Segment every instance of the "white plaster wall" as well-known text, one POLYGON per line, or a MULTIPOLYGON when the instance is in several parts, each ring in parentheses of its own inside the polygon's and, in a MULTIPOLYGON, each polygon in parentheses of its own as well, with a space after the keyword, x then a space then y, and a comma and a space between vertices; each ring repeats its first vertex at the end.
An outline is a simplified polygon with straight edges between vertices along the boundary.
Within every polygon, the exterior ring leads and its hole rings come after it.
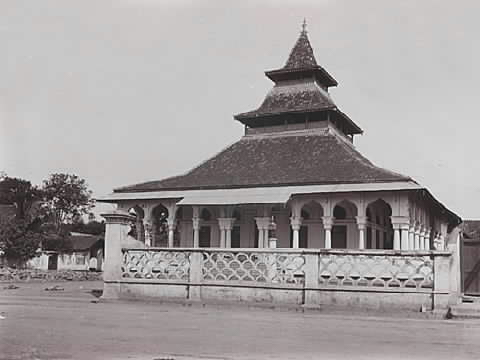
POLYGON ((57 270, 63 270, 67 269, 70 270, 88 270, 89 264, 90 256, 88 252, 80 252, 82 253, 64 254, 59 254, 58 257, 57 270), (77 259, 80 259, 81 263, 77 264, 77 259))
POLYGON ((27 268, 42 270, 48 270, 48 255, 43 253, 31 259, 27 262, 27 268))

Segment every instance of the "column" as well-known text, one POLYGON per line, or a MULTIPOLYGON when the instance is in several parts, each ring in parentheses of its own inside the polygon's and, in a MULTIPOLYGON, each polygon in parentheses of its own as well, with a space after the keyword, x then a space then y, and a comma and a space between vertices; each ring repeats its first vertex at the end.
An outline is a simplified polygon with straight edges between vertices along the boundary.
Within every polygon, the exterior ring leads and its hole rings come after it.
POLYGON ((221 248, 225 248, 226 246, 226 235, 225 237, 226 233, 225 230, 222 226, 220 229, 220 246, 221 248))
POLYGON ((300 217, 291 217, 290 220, 293 233, 292 249, 293 248, 299 248, 299 232, 302 222, 303 219, 300 217))
POLYGON ((401 250, 409 250, 409 224, 402 224, 401 227, 401 250))
POLYGON ((137 240, 142 242, 145 243, 145 232, 143 224, 143 219, 139 216, 137 215, 136 223, 135 223, 137 235, 137 240))
POLYGON ((401 249, 400 234, 400 224, 396 223, 391 225, 393 225, 394 232, 393 249, 395 250, 399 250, 401 249))
POLYGON ((420 232, 420 238, 419 242, 420 248, 421 250, 425 250, 425 229, 422 225, 420 232))
POLYGON ((332 216, 324 216, 323 218, 322 216, 323 225, 325 232, 325 248, 327 249, 331 249, 332 245, 331 240, 331 232, 334 222, 334 217, 332 216))
POLYGON ((220 231, 220 247, 225 248, 231 248, 231 230, 232 230, 235 219, 236 218, 218 218, 218 220, 220 231))
POLYGON ((417 222, 415 229, 414 244, 414 250, 420 250, 420 226, 417 222))
POLYGON ((192 218, 193 236, 193 246, 194 248, 198 248, 199 246, 199 236, 200 222, 200 218, 197 217, 195 218, 196 217, 192 218))
POLYGON ((198 249, 199 245, 199 239, 200 219, 200 208, 197 206, 193 206, 192 209, 193 212, 192 217, 193 238, 193 247, 198 249))
POLYGON ((359 249, 365 249, 365 232, 367 221, 367 217, 365 216, 358 216, 356 217, 359 233, 359 249))
POLYGON ((255 220, 257 225, 258 231, 258 247, 260 248, 264 248, 268 247, 268 228, 270 220, 270 218, 268 217, 256 217, 255 220))
POLYGON ((377 225, 375 225, 371 227, 372 229, 372 240, 371 247, 372 249, 376 249, 378 247, 376 246, 377 240, 377 236, 376 238, 377 230, 377 225))
POLYGON ((415 249, 414 245, 415 229, 414 225, 412 224, 410 224, 409 231, 409 250, 413 250, 415 249))
POLYGON ((153 227, 152 222, 150 218, 144 218, 143 222, 144 234, 145 246, 147 247, 151 247, 152 245, 152 233, 153 227))
POLYGON ((116 210, 101 215, 106 219, 105 241, 105 251, 103 279, 104 279, 104 291, 101 299, 109 299, 118 298, 120 290, 118 281, 121 280, 122 273, 121 269, 122 265, 122 243, 126 242, 131 222, 135 220, 135 217, 122 210, 116 210))
POLYGON ((173 248, 174 246, 174 234, 176 227, 176 223, 175 218, 169 218, 167 219, 168 231, 168 246, 169 248, 173 248))

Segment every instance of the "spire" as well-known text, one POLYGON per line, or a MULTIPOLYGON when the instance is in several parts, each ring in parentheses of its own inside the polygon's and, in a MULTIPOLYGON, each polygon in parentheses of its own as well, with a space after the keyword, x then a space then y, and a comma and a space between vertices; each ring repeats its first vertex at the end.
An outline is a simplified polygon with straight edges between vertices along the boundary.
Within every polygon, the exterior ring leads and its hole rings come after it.
POLYGON ((318 66, 318 65, 314 56, 312 47, 308 38, 307 33, 306 27, 307 27, 306 19, 305 18, 302 24, 302 29, 299 37, 293 48, 290 53, 289 57, 283 69, 293 69, 310 68, 318 66))
POLYGON ((305 17, 302 25, 302 32, 300 33, 305 33, 305 34, 307 33, 306 29, 307 25, 306 19, 305 17))

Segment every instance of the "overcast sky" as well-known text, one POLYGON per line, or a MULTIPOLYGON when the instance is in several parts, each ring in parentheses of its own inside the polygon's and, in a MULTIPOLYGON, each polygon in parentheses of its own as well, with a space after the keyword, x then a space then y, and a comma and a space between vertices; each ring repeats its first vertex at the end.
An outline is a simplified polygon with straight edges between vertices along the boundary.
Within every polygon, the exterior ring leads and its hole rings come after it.
POLYGON ((117 0, 108 1, 0 0, 0 169, 12 176, 28 179, 38 184, 52 172, 70 172, 85 178, 96 195, 106 194, 115 187, 180 174, 242 137, 242 126, 233 120, 232 114, 257 108, 272 84, 262 71, 282 67, 298 35, 303 17, 307 18, 309 36, 318 62, 338 80, 339 86, 331 90, 334 100, 366 133, 355 140, 356 147, 375 164, 410 176, 429 189, 437 199, 464 218, 480 218, 480 168, 478 157, 480 58, 480 1, 345 1, 337 0, 203 1, 117 0))

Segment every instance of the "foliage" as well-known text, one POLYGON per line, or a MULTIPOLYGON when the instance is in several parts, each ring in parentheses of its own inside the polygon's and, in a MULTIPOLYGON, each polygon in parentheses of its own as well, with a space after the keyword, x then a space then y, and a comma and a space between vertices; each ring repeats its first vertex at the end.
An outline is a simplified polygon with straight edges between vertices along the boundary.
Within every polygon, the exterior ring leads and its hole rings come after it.
POLYGON ((43 196, 42 190, 37 187, 32 185, 29 181, 18 178, 12 178, 5 175, 0 181, 0 204, 11 204, 15 205, 16 211, 16 219, 25 219, 33 217, 31 211, 34 204, 40 202, 43 196))
POLYGON ((79 222, 72 224, 66 226, 67 229, 72 232, 76 232, 94 235, 100 235, 105 233, 105 222, 91 221, 87 223, 79 222))
POLYGON ((51 175, 48 179, 44 181, 43 187, 45 204, 44 205, 51 220, 55 226, 56 233, 59 234, 62 232, 62 224, 71 223, 77 217, 88 213, 95 203, 91 197, 92 192, 88 188, 85 180, 73 174, 56 173, 51 175))
POLYGON ((0 250, 9 261, 13 261, 17 263, 17 265, 22 264, 26 261, 34 257, 41 244, 43 237, 42 232, 38 230, 41 224, 37 221, 30 222, 24 219, 6 219, 0 220, 0 250))

